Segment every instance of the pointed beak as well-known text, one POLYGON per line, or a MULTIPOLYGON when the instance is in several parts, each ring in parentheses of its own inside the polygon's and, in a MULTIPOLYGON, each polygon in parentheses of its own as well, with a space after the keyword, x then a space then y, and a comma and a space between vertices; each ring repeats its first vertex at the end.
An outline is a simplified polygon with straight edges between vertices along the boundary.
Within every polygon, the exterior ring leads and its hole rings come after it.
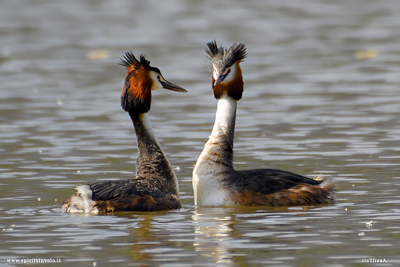
POLYGON ((187 90, 179 86, 165 80, 164 81, 160 81, 160 82, 164 89, 166 89, 178 92, 187 92, 187 90))
POLYGON ((218 75, 216 80, 215 81, 213 86, 216 86, 220 83, 226 78, 228 74, 222 75, 224 74, 219 74, 221 75, 218 75))

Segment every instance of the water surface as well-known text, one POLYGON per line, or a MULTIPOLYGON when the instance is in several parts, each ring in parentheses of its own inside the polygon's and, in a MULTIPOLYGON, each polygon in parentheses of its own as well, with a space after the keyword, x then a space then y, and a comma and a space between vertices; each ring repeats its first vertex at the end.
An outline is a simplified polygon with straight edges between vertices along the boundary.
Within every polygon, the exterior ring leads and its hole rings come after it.
POLYGON ((398 13, 400 1, 351 1, 144 1, 22 1, 4 0, 0 12, 0 150, 1 218, 0 266, 21 266, 6 259, 47 258, 61 259, 56 266, 398 266, 400 241, 399 208, 400 111, 399 76, 400 38, 398 13), (248 57, 242 64, 245 86, 244 98, 239 102, 235 140, 235 165, 237 169, 269 167, 283 169, 312 177, 318 175, 336 180, 337 190, 337 205, 273 209, 266 207, 194 207, 191 183, 192 168, 212 128, 216 105, 211 89, 211 65, 204 52, 206 42, 214 39, 223 46, 242 41, 248 48, 248 57), (146 213, 125 212, 96 216, 63 214, 59 211, 62 201, 73 193, 76 184, 111 179, 127 179, 134 176, 137 153, 135 137, 129 117, 120 107, 120 95, 125 74, 124 68, 116 64, 126 50, 147 54, 153 65, 160 68, 165 78, 188 89, 187 95, 160 90, 154 93, 150 115, 156 135, 179 179, 183 209, 175 211, 146 213), (369 258, 384 259, 386 263, 362 263, 369 258))

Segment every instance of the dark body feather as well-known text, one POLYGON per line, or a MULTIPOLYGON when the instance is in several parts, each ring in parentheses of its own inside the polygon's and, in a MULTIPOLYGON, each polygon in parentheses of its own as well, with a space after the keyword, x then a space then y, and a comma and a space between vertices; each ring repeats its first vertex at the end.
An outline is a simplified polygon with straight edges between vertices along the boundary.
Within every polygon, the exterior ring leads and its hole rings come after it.
POLYGON ((230 191, 232 199, 238 204, 245 205, 257 205, 280 206, 313 205, 316 204, 330 203, 334 203, 333 188, 333 184, 328 184, 324 186, 323 181, 313 179, 289 172, 277 169, 257 169, 253 170, 235 171, 232 176, 224 181, 225 186, 234 189, 230 191))
POLYGON ((89 185, 93 193, 93 199, 96 203, 95 206, 99 211, 99 213, 119 211, 121 210, 132 211, 151 211, 164 210, 179 209, 181 206, 179 199, 176 194, 172 194, 160 189, 161 187, 158 181, 151 180, 143 178, 135 178, 137 179, 121 180, 115 181, 99 182, 89 185))
POLYGON ((284 189, 289 189, 302 183, 313 185, 317 185, 322 183, 322 181, 314 180, 300 175, 285 171, 277 169, 256 169, 250 170, 236 171, 234 176, 235 178, 229 182, 232 185, 240 191, 243 191, 240 189, 248 189, 255 193, 267 194, 271 194, 284 189))

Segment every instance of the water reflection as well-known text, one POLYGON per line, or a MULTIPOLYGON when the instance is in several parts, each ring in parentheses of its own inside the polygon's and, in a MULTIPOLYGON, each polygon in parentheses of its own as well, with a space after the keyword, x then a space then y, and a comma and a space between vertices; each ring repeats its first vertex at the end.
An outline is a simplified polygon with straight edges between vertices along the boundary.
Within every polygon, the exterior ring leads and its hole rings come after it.
POLYGON ((236 221, 232 213, 224 208, 199 208, 194 211, 192 218, 195 224, 194 230, 195 238, 193 246, 195 251, 200 253, 201 256, 209 261, 219 264, 227 264, 227 266, 234 266, 236 259, 241 256, 232 252, 227 245, 230 242, 235 238, 240 238, 240 235, 235 228, 236 221))
POLYGON ((150 266, 153 258, 154 253, 149 253, 152 249, 156 248, 161 244, 158 240, 156 232, 152 229, 152 223, 154 215, 139 215, 140 221, 138 227, 133 228, 131 232, 131 236, 133 237, 134 241, 130 248, 130 256, 132 260, 141 262, 143 264, 150 266))

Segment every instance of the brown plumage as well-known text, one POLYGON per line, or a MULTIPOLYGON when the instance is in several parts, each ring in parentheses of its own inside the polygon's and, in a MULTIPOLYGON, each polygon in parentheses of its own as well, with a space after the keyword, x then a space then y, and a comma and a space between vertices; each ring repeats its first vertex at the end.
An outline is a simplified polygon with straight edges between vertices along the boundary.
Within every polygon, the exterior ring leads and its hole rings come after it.
POLYGON ((142 55, 140 55, 140 61, 138 61, 132 53, 129 51, 125 53, 123 60, 122 58, 119 64, 126 67, 128 72, 125 81, 123 91, 121 97, 121 102, 122 108, 126 111, 133 111, 137 113, 144 113, 150 111, 151 101, 151 90, 154 82, 150 76, 150 71, 153 71, 161 75, 161 71, 157 68, 150 67, 150 62, 142 55))
POLYGON ((180 92, 186 92, 186 90, 165 80, 158 68, 151 67, 149 62, 142 54, 138 61, 131 52, 127 52, 120 63, 128 69, 121 100, 122 108, 129 113, 134 126, 137 139, 139 154, 137 161, 137 176, 133 179, 123 180, 103 181, 77 187, 77 192, 63 203, 62 210, 66 212, 93 213, 103 213, 123 210, 130 211, 151 211, 176 209, 180 208, 178 181, 169 163, 155 138, 150 122, 146 113, 151 109, 151 91, 162 88, 180 92))
POLYGON ((237 171, 233 169, 233 146, 235 122, 236 118, 237 101, 241 99, 243 91, 243 79, 240 64, 247 55, 245 44, 234 44, 229 48, 218 47, 215 41, 208 43, 207 57, 212 61, 213 67, 212 87, 218 103, 216 118, 211 135, 193 170, 193 186, 196 205, 258 205, 281 206, 310 205, 334 202, 334 185, 332 180, 321 181, 317 179, 313 179, 285 171, 274 169, 264 169, 237 171))

